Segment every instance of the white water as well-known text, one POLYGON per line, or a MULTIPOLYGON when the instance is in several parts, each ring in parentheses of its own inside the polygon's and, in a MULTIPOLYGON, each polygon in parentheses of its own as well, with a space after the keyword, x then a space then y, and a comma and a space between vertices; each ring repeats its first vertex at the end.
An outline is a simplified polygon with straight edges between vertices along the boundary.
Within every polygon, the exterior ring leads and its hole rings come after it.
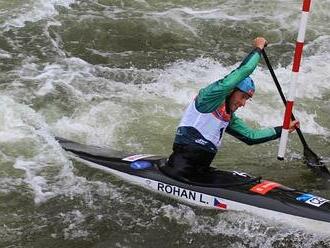
MULTIPOLYGON (((30 147, 33 151, 29 158, 17 158, 14 168, 26 170, 25 182, 33 188, 35 195, 35 202, 42 202, 54 196, 54 192, 50 189, 46 179, 38 175, 39 171, 53 163, 61 167, 69 163, 62 151, 53 139, 54 134, 85 143, 100 145, 116 145, 116 130, 125 124, 125 120, 135 115, 133 110, 127 106, 127 99, 134 104, 147 99, 151 101, 162 97, 165 101, 173 101, 182 106, 180 110, 162 108, 164 115, 173 116, 179 121, 182 110, 197 93, 200 88, 228 73, 238 65, 226 67, 214 60, 202 58, 192 62, 183 61, 170 65, 163 70, 141 71, 133 68, 123 73, 134 74, 140 78, 147 78, 150 73, 155 81, 144 85, 130 85, 114 82, 98 77, 95 72, 95 67, 79 59, 72 58, 63 60, 63 63, 47 64, 42 70, 38 70, 36 65, 27 61, 17 73, 21 79, 38 82, 38 86, 30 98, 45 96, 54 92, 58 87, 65 88, 69 93, 72 99, 76 99, 80 106, 69 116, 64 116, 60 118, 50 126, 43 119, 41 114, 35 112, 27 106, 16 103, 7 96, 1 96, 1 108, 6 111, 2 113, 0 134, 0 140, 7 148, 25 144, 36 143, 34 147, 30 147), (110 100, 112 96, 122 100, 116 103, 110 100), (102 99, 99 103, 90 105, 93 99, 102 99), (50 150, 61 156, 49 157, 50 150), (92 88, 84 86, 93 84, 92 88)), ((239 116, 249 121, 257 123, 262 126, 281 125, 281 121, 283 108, 273 107, 282 105, 279 97, 267 71, 258 69, 252 76, 257 84, 257 93, 253 100, 247 104, 246 108, 238 111, 239 116)), ((304 81, 314 82, 312 86, 310 84, 298 91, 297 108, 296 114, 302 123, 302 129, 306 133, 329 136, 329 130, 316 122, 316 113, 309 113, 299 107, 299 99, 306 99, 321 96, 328 92, 327 84, 327 62, 319 62, 319 56, 314 56, 307 59, 305 69, 300 73, 304 81)), ((288 83, 285 79, 290 77, 290 68, 280 68, 275 71, 283 85, 283 89, 288 88, 288 83)), ((70 168, 67 172, 72 177, 72 172, 70 168)), ((20 155, 19 151, 16 155, 20 155)), ((58 173, 62 173, 59 169, 58 173)))
MULTIPOLYGON (((153 227, 159 224, 159 216, 163 216, 176 223, 188 226, 186 234, 202 233, 213 236, 237 237, 238 232, 243 241, 233 243, 231 247, 258 246, 270 247, 277 242, 285 242, 290 239, 297 246, 313 247, 326 238, 280 227, 273 227, 262 220, 235 213, 224 216, 210 217, 196 213, 192 208, 181 205, 164 204, 159 201, 144 203, 151 195, 141 199, 133 196, 129 188, 121 188, 105 181, 90 180, 82 175, 72 164, 53 137, 57 135, 84 143, 117 147, 119 142, 126 142, 132 149, 142 146, 139 140, 116 136, 117 132, 126 127, 128 120, 138 122, 140 115, 159 115, 167 120, 178 122, 183 110, 189 101, 197 94, 199 89, 227 74, 239 64, 232 65, 204 56, 191 60, 182 59, 167 65, 162 69, 117 68, 104 65, 94 65, 63 51, 61 37, 53 37, 49 29, 53 26, 60 26, 58 5, 70 10, 73 3, 79 4, 83 1, 41 1, 37 0, 18 6, 9 11, 1 11, 1 29, 5 31, 24 29, 28 24, 48 21, 43 30, 58 53, 58 58, 44 62, 33 56, 21 55, 21 63, 13 71, 7 72, 4 84, 10 84, 10 87, 2 87, 0 93, 0 155, 2 170, 0 181, 0 192, 5 195, 17 191, 30 196, 34 203, 39 206, 62 196, 72 199, 81 195, 89 211, 73 208, 66 212, 59 211, 59 217, 66 226, 62 233, 65 239, 84 239, 98 234, 88 229, 88 211, 94 213, 98 207, 95 195, 105 197, 110 196, 112 201, 105 200, 104 204, 120 202, 123 209, 118 210, 118 214, 131 221, 136 219, 136 214, 127 214, 124 208, 128 201, 139 202, 142 206, 139 210, 147 208, 154 214, 151 221, 138 219, 133 223, 153 227), (58 98, 63 95, 71 101, 70 110, 64 113, 56 103, 47 103, 48 97, 54 96, 58 98), (47 104, 34 111, 35 101, 44 99, 47 104)), ((238 24, 245 22, 263 25, 259 19, 276 21, 281 28, 275 28, 270 25, 271 33, 277 33, 276 40, 270 42, 269 51, 272 52, 272 45, 293 44, 293 39, 287 37, 285 31, 297 28, 300 13, 294 8, 300 4, 292 1, 262 2, 250 1, 240 8, 241 1, 228 1, 220 8, 179 7, 157 10, 145 1, 135 1, 138 5, 149 6, 150 11, 133 10, 126 7, 122 0, 122 7, 107 7, 102 11, 90 10, 78 17, 80 21, 103 17, 123 20, 122 14, 132 11, 132 15, 141 13, 144 19, 157 22, 167 30, 181 31, 201 39, 200 24, 204 19, 215 23, 228 22, 238 24)), ((301 70, 295 110, 301 122, 302 131, 328 139, 330 126, 318 121, 321 113, 316 105, 305 109, 305 105, 321 99, 327 104, 330 90, 330 50, 329 25, 319 25, 329 20, 329 1, 315 1, 308 28, 319 36, 316 40, 307 42, 301 70)), ((257 84, 256 96, 239 115, 246 120, 262 126, 281 125, 283 112, 282 104, 267 70, 259 68, 252 76, 257 84)), ((291 65, 285 66, 272 61, 285 93, 289 85, 291 65)), ((152 127, 159 127, 160 139, 164 129, 169 128, 166 136, 174 135, 175 125, 155 119, 152 127)), ((125 51, 121 53, 105 52, 94 49, 94 53, 106 58, 115 55, 131 56, 134 51, 125 51)), ((0 58, 9 61, 16 57, 6 48, 0 48, 0 58)), ((25 228, 10 229, 6 227, 7 231, 21 235, 25 228)), ((97 215, 99 223, 104 219, 112 217, 112 213, 97 215)), ((60 234, 53 232, 51 236, 55 239, 60 234)), ((159 32, 156 26, 152 26, 155 32, 159 32)), ((231 51, 223 51, 231 56, 231 51)), ((145 218, 151 217, 145 212, 145 218)), ((211 5, 219 4, 211 1, 211 5)))
POLYGON ((56 11, 56 6, 61 6, 69 8, 71 4, 75 2, 75 0, 38 0, 34 1, 28 1, 24 6, 18 6, 19 8, 13 10, 7 18, 6 20, 0 27, 5 30, 9 30, 13 28, 23 28, 27 22, 35 22, 46 19, 51 18, 59 14, 57 10, 56 11))

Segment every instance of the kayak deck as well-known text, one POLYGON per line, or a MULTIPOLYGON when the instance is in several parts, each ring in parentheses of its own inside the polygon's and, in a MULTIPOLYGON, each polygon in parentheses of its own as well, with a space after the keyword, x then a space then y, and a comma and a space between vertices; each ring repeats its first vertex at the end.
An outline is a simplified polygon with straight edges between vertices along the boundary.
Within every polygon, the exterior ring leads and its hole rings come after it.
POLYGON ((159 156, 147 154, 129 154, 117 151, 111 149, 94 146, 88 146, 60 138, 57 138, 61 146, 67 151, 71 152, 77 160, 96 168, 101 169, 118 176, 129 182, 139 185, 143 187, 188 203, 208 208, 213 208, 227 210, 234 210, 251 212, 263 216, 269 217, 270 213, 277 218, 287 219, 292 217, 298 226, 305 226, 305 224, 314 229, 317 227, 321 231, 330 230, 330 201, 326 199, 294 189, 289 188, 275 182, 264 180, 250 176, 244 173, 215 170, 210 171, 213 175, 212 178, 217 177, 216 184, 209 183, 193 182, 188 179, 178 180, 168 176, 164 171, 166 158, 159 156), (147 167, 139 168, 141 164, 147 167))

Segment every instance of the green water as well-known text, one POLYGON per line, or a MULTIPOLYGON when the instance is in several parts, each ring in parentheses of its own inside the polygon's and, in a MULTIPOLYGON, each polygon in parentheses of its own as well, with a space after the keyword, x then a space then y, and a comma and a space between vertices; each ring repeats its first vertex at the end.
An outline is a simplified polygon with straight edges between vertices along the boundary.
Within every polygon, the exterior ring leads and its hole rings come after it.
MULTIPOLYGON (((71 160, 53 138, 58 136, 84 143, 110 147, 120 150, 166 155, 170 153, 175 131, 185 107, 201 88, 230 72, 250 50, 252 39, 261 35, 270 40, 267 52, 285 92, 289 87, 291 64, 300 16, 300 1, 179 1, 137 0, 124 1, 96 0, 77 1, 61 0, 10 1, 0 0, 0 247, 243 247, 330 247, 330 239, 317 233, 310 233, 270 222, 245 213, 211 211, 185 205, 126 183, 114 177, 71 160)), ((296 116, 300 119, 302 129, 309 145, 328 165, 330 161, 330 83, 329 14, 330 2, 326 0, 321 2, 314 1, 306 35, 306 42, 295 106, 296 116)), ((328 187, 302 163, 302 147, 297 135, 291 135, 285 162, 276 161, 278 141, 255 146, 247 146, 227 135, 224 139, 224 145, 213 163, 221 169, 242 171, 325 197, 330 198, 328 187)), ((284 107, 263 61, 253 76, 257 86, 256 96, 239 115, 253 126, 281 126, 284 107)))

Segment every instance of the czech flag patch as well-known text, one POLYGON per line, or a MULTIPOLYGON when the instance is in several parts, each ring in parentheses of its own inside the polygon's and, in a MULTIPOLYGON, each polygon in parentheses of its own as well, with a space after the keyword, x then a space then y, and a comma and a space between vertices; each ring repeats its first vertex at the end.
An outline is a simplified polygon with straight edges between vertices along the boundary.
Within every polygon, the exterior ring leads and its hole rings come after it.
POLYGON ((214 206, 218 208, 225 209, 227 209, 227 204, 222 203, 216 198, 214 198, 214 206))

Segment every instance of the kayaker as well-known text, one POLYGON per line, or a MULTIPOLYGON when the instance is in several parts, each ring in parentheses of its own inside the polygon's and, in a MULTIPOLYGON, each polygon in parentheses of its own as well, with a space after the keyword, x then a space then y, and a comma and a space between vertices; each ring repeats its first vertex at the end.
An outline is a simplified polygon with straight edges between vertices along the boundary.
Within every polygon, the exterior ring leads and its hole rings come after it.
MULTIPOLYGON (((206 172, 220 147, 224 132, 228 133, 249 145, 260 144, 280 137, 282 128, 281 126, 259 129, 254 129, 250 127, 241 119, 235 115, 235 111, 239 108, 245 106, 247 100, 251 98, 255 91, 255 86, 254 82, 249 75, 254 71, 260 60, 262 50, 267 43, 266 39, 262 37, 257 37, 253 42, 254 48, 237 68, 221 79, 212 83, 206 87, 201 89, 196 97, 190 104, 185 111, 177 130, 173 146, 173 151, 168 160, 165 170, 174 176, 188 178, 197 174, 201 175, 206 172)), ((290 126, 290 132, 294 131, 299 121, 291 121, 290 126)))

